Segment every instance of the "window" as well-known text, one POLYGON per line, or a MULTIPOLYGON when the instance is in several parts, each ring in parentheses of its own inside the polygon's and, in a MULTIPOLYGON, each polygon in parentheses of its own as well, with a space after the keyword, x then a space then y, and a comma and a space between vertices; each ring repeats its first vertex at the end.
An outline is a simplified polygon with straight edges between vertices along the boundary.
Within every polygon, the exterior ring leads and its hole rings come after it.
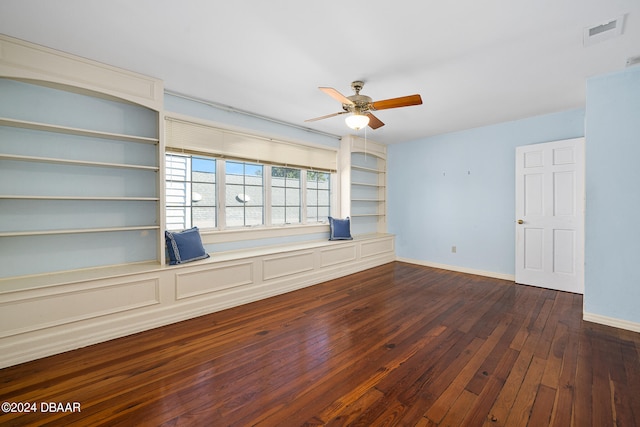
POLYGON ((270 225, 275 227, 290 224, 310 224, 326 222, 330 213, 331 197, 331 173, 256 163, 228 160, 200 155, 166 152, 166 214, 167 230, 185 229, 195 226, 204 229, 228 229, 270 225))
POLYGON ((307 171, 307 222, 320 222, 325 221, 330 214, 330 174, 328 173, 312 171, 307 171))
POLYGON ((301 208, 302 204, 301 195, 301 170, 282 167, 271 167, 271 216, 272 224, 292 224, 301 222, 301 208))
POLYGON ((217 228, 216 191, 216 160, 211 158, 173 154, 166 154, 166 213, 167 229, 185 229, 194 226, 202 228, 217 228))
POLYGON ((227 161, 225 173, 225 200, 226 222, 227 227, 247 226, 251 226, 264 224, 264 214, 263 165, 234 162, 227 161))

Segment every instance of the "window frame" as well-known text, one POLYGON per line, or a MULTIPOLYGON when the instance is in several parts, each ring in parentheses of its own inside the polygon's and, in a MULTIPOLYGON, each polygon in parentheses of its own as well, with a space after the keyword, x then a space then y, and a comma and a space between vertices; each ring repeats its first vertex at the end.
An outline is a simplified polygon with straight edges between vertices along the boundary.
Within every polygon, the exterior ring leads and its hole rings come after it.
POLYGON ((270 176, 269 190, 270 198, 269 208, 271 212, 269 216, 270 221, 270 225, 275 226, 295 225, 304 224, 306 219, 303 214, 303 210, 306 205, 306 198, 303 197, 303 192, 306 187, 306 180, 303 180, 303 175, 306 175, 306 169, 284 166, 270 165, 269 169, 270 171, 269 178, 270 176), (273 172, 274 168, 282 169, 285 170, 284 182, 283 186, 273 186, 273 172), (297 188, 298 192, 298 197, 299 203, 296 205, 291 205, 287 204, 288 192, 287 190, 297 188), (274 188, 280 188, 283 190, 284 198, 284 204, 280 205, 274 205, 273 197, 274 193, 274 188), (289 170, 293 170, 298 171, 299 175, 297 181, 299 185, 296 187, 289 187, 287 184, 290 180, 295 180, 286 176, 289 170), (287 222, 287 209, 298 207, 298 222, 287 222), (273 209, 274 207, 283 208, 283 212, 284 222, 274 223, 273 209))
POLYGON ((184 219, 183 223, 184 229, 196 226, 203 228, 200 224, 195 224, 194 211, 200 208, 213 208, 214 215, 213 220, 215 227, 204 227, 207 229, 215 229, 218 225, 218 210, 219 198, 217 193, 218 189, 217 183, 218 179, 217 169, 218 165, 217 159, 207 156, 193 154, 189 155, 183 153, 171 152, 165 152, 164 161, 164 186, 165 196, 164 203, 166 228, 169 230, 177 230, 181 228, 170 227, 170 223, 169 218, 174 218, 174 215, 169 215, 169 210, 182 210, 184 219), (213 182, 197 179, 194 175, 193 164, 194 158, 209 161, 213 161, 214 172, 213 173, 213 182), (212 185, 214 190, 213 205, 208 205, 196 204, 200 201, 194 199, 194 194, 199 194, 194 190, 200 185, 212 185), (171 203, 169 200, 175 197, 180 197, 177 195, 169 195, 169 192, 180 191, 177 187, 169 189, 170 184, 174 186, 184 185, 183 192, 184 204, 171 203), (169 171, 181 170, 183 168, 169 167, 169 162, 176 163, 175 158, 184 158, 184 160, 179 162, 184 164, 184 174, 173 174, 169 175, 169 171), (184 180, 174 179, 178 176, 183 176, 184 180))
MULTIPOLYGON (((256 227, 265 226, 267 223, 267 216, 266 207, 267 201, 265 197, 267 190, 265 176, 267 169, 265 165, 260 163, 254 162, 235 160, 230 161, 222 160, 219 164, 224 167, 224 176, 221 182, 223 188, 217 187, 217 191, 221 194, 219 201, 218 216, 224 215, 224 228, 234 229, 239 228, 256 227), (239 206, 227 206, 227 179, 228 175, 236 175, 227 173, 228 163, 242 164, 243 174, 238 176, 243 176, 242 180, 243 194, 247 195, 247 187, 260 188, 262 202, 259 206, 262 212, 260 224, 247 224, 247 206, 243 204, 239 206), (243 212, 243 225, 236 225, 230 226, 227 224, 228 216, 227 207, 236 208, 242 208, 243 212), (248 176, 246 172, 247 166, 257 166, 261 168, 262 172, 261 181, 261 185, 248 184, 246 181, 248 176)), ((228 184, 236 186, 241 184, 228 184)), ((251 204, 250 207, 257 207, 251 204)))
MULTIPOLYGON (((315 180, 316 184, 316 188, 314 189, 316 194, 316 200, 320 201, 319 200, 319 196, 321 191, 328 191, 328 204, 326 207, 328 208, 327 217, 332 216, 332 208, 334 205, 333 193, 334 193, 332 182, 332 174, 327 172, 322 171, 318 171, 306 170, 305 177, 305 186, 304 190, 305 194, 305 203, 304 207, 305 211, 305 218, 308 219, 308 209, 309 211, 308 196, 310 190, 311 190, 308 186, 308 174, 313 173, 320 174, 318 173, 328 174, 329 176, 328 188, 325 190, 320 188, 317 179, 315 180)), ((313 205, 318 212, 321 207, 325 207, 325 205, 321 205, 319 202, 313 205)), ((316 211, 316 219, 319 217, 316 211)))
MULTIPOLYGON (((164 161, 166 166, 167 156, 172 155, 203 158, 215 160, 216 175, 215 190, 217 195, 216 206, 216 227, 200 229, 203 234, 214 234, 218 235, 261 230, 262 235, 271 236, 279 230, 288 229, 287 234, 308 234, 312 227, 325 229, 328 225, 328 218, 321 221, 309 222, 307 216, 307 172, 321 172, 329 175, 329 215, 339 210, 337 206, 338 195, 336 191, 338 176, 337 172, 290 166, 256 162, 248 159, 230 159, 210 153, 188 152, 166 149, 164 153, 164 161), (262 166, 263 170, 263 221, 262 225, 227 226, 226 215, 226 161, 251 164, 262 166), (273 224, 272 217, 272 167, 279 167, 300 170, 300 223, 282 224, 273 224)), ((165 171, 164 187, 165 195, 167 190, 167 171, 165 171)), ((163 209, 166 216, 167 208, 172 207, 165 201, 163 209)), ((219 241, 233 241, 237 239, 223 239, 219 241)), ((257 236, 246 238, 263 238, 257 236)))

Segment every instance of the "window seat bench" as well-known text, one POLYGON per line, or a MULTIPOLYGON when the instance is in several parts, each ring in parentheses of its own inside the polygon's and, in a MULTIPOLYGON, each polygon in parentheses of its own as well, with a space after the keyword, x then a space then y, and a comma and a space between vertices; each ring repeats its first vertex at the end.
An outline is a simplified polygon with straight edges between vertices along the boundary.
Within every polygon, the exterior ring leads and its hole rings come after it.
POLYGON ((295 243, 213 253, 206 259, 178 265, 160 265, 156 263, 142 263, 80 270, 0 280, 0 367, 6 366, 96 343, 240 305, 299 289, 387 263, 395 260, 394 236, 389 234, 360 235, 349 241, 314 240, 295 243))

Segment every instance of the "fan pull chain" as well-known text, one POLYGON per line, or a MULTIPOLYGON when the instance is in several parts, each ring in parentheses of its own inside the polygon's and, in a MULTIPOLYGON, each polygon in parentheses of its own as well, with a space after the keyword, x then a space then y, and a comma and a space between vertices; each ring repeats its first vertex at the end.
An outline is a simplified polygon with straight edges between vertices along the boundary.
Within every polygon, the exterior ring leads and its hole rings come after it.
POLYGON ((367 126, 365 126, 364 131, 365 129, 364 135, 365 133, 364 144, 364 155, 365 165, 367 161, 367 126))

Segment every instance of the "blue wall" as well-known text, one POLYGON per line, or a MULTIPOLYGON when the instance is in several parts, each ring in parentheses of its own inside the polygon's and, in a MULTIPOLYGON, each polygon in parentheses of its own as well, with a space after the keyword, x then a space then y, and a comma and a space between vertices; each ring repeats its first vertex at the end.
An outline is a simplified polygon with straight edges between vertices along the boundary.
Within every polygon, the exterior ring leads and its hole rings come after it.
POLYGON ((388 231, 396 235, 396 252, 398 257, 500 274, 513 275, 515 271, 515 147, 525 145, 584 136, 584 110, 579 109, 436 136, 388 146, 388 231), (452 254, 452 246, 456 246, 457 252, 452 254))
POLYGON ((585 312, 598 315, 640 323, 640 236, 638 224, 640 212, 640 65, 624 71, 592 78, 587 83, 586 133, 587 137, 586 150, 587 191, 586 224, 585 312))

